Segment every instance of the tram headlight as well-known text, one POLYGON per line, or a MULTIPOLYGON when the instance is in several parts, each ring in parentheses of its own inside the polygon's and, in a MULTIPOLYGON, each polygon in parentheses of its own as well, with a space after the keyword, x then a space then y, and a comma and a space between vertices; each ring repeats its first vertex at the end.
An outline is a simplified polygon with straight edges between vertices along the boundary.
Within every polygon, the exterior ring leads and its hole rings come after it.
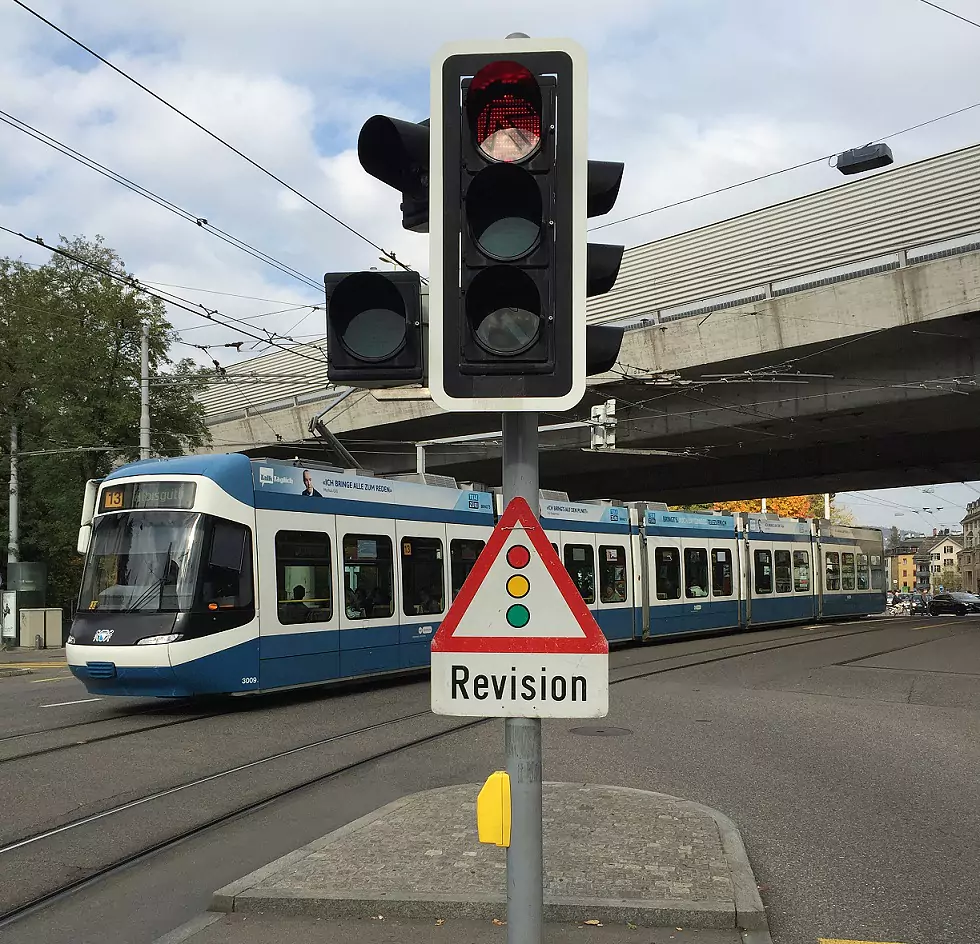
POLYGON ((138 640, 137 645, 155 645, 172 643, 178 641, 182 638, 182 634, 176 633, 150 636, 138 640))

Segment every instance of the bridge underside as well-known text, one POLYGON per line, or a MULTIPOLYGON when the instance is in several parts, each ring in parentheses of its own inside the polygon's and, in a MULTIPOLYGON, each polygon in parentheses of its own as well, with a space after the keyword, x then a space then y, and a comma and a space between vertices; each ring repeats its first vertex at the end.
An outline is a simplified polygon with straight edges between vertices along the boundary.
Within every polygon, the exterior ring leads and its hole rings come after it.
MULTIPOLYGON (((540 415, 541 426, 589 419, 591 406, 614 396, 617 404, 617 446, 623 450, 657 449, 689 455, 657 455, 591 451, 588 426, 541 432, 540 486, 567 491, 572 498, 609 497, 687 502, 922 484, 980 478, 980 313, 974 312, 748 358, 713 362, 708 369, 686 369, 666 384, 627 380, 592 387, 580 407, 568 414, 540 415), (711 376, 731 372, 745 378, 725 380, 711 376)), ((360 464, 379 473, 415 471, 415 441, 500 430, 499 415, 437 413, 339 436, 360 464)), ((426 446, 426 471, 493 485, 501 483, 500 438, 485 441, 426 446)), ((251 450, 256 453, 329 458, 322 447, 308 442, 251 450)))

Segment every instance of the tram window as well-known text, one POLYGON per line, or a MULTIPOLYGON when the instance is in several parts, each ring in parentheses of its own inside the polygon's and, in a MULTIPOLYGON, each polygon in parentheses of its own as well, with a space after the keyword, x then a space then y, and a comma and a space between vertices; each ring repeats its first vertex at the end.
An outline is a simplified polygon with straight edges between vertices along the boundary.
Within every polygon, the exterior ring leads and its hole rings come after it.
POLYGON ((775 589, 777 593, 787 593, 792 591, 791 552, 788 550, 775 550, 774 555, 775 589))
POLYGON ((323 532, 279 531, 275 538, 278 619, 281 624, 330 621, 332 615, 332 563, 330 537, 323 532))
POLYGON ((599 556, 600 586, 600 601, 604 603, 621 603, 626 601, 628 590, 626 560, 626 549, 621 546, 600 546, 598 550, 599 556))
POLYGON ((794 587, 797 592, 809 592, 810 588, 810 563, 808 551, 793 551, 793 557, 794 579, 794 587))
POLYGON ((732 552, 727 549, 716 549, 711 550, 712 578, 712 591, 714 596, 731 596, 733 592, 732 569, 732 552))
POLYGON ((253 606, 254 597, 251 558, 251 531, 242 524, 217 519, 213 524, 208 561, 202 572, 201 583, 202 604, 209 610, 241 609, 253 606))
POLYGON ((564 550, 564 559, 565 567, 586 603, 594 603, 596 598, 595 591, 595 578, 593 549, 591 545, 572 545, 566 544, 564 550))
POLYGON ((401 557, 403 581, 403 608, 406 615, 440 614, 445 610, 443 545, 440 539, 419 537, 402 537, 401 542, 401 557))
POLYGON ((855 590, 855 555, 852 553, 841 553, 841 560, 842 590, 855 590))
POLYGON ((484 540, 456 539, 450 542, 450 556, 452 597, 455 599, 476 562, 485 545, 484 540))
POLYGON ((864 554, 858 554, 856 566, 857 577, 856 590, 868 590, 870 587, 870 573, 868 556, 864 554))
POLYGON ((681 594, 680 579, 680 560, 679 549, 659 547, 655 551, 656 583, 657 600, 674 600, 679 599, 681 594))
POLYGON ((756 594, 767 594, 772 593, 773 587, 772 562, 772 556, 770 551, 766 550, 757 550, 754 552, 755 574, 754 586, 756 594))
POLYGON ((882 565, 882 559, 880 555, 872 555, 870 560, 871 566, 871 589, 876 590, 880 590, 884 589, 884 571, 882 565))
POLYGON ((689 598, 699 598, 708 596, 708 554, 705 548, 684 548, 684 555, 685 594, 689 598))
POLYGON ((836 591, 840 590, 841 586, 840 577, 840 556, 838 552, 825 552, 825 570, 826 574, 825 583, 826 589, 836 591))
POLYGON ((346 534, 343 542, 344 556, 345 606, 347 617, 352 620, 386 618, 394 614, 393 592, 393 567, 391 539, 386 535, 346 534))

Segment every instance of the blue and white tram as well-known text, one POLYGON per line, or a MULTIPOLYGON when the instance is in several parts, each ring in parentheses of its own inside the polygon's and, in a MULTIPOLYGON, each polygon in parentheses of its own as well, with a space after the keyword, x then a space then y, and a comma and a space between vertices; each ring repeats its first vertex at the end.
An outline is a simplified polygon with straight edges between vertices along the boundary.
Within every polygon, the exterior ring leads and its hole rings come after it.
POLYGON ((217 455, 141 462, 115 470, 98 488, 91 529, 79 604, 67 648, 68 666, 90 691, 102 694, 169 696, 250 692, 398 671, 428 664, 431 635, 482 549, 494 523, 492 494, 345 474, 278 462, 253 461, 242 455, 217 455))
MULTIPOLYGON (((230 454, 144 461, 123 467, 87 490, 78 549, 87 554, 78 608, 66 649, 70 669, 92 693, 176 697, 218 693, 248 693, 402 672, 428 666, 430 640, 481 552, 502 509, 502 499, 487 492, 364 475, 230 454)), ((881 532, 764 515, 729 515, 671 512, 659 503, 572 502, 542 495, 541 524, 610 642, 640 641, 658 637, 881 612, 884 607, 881 532)))

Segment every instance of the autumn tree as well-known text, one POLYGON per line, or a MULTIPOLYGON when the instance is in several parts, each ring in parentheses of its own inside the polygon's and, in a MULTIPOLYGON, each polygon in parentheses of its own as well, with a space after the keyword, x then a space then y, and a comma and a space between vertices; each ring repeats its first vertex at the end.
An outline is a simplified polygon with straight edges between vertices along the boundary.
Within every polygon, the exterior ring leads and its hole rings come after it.
MULTIPOLYGON (((86 479, 104 477, 117 462, 138 459, 140 404, 140 350, 142 325, 148 324, 153 452, 158 455, 179 455, 209 441, 202 410, 194 395, 205 379, 190 360, 173 361, 169 352, 176 336, 162 303, 113 278, 107 272, 127 276, 123 260, 100 240, 62 239, 59 247, 82 262, 54 253, 48 263, 36 268, 14 259, 0 259, 0 478, 9 476, 9 429, 16 423, 20 441, 20 558, 48 564, 48 604, 68 608, 78 590, 81 562, 74 549, 86 479)), ((7 503, 0 503, 0 535, 8 533, 7 503)))

